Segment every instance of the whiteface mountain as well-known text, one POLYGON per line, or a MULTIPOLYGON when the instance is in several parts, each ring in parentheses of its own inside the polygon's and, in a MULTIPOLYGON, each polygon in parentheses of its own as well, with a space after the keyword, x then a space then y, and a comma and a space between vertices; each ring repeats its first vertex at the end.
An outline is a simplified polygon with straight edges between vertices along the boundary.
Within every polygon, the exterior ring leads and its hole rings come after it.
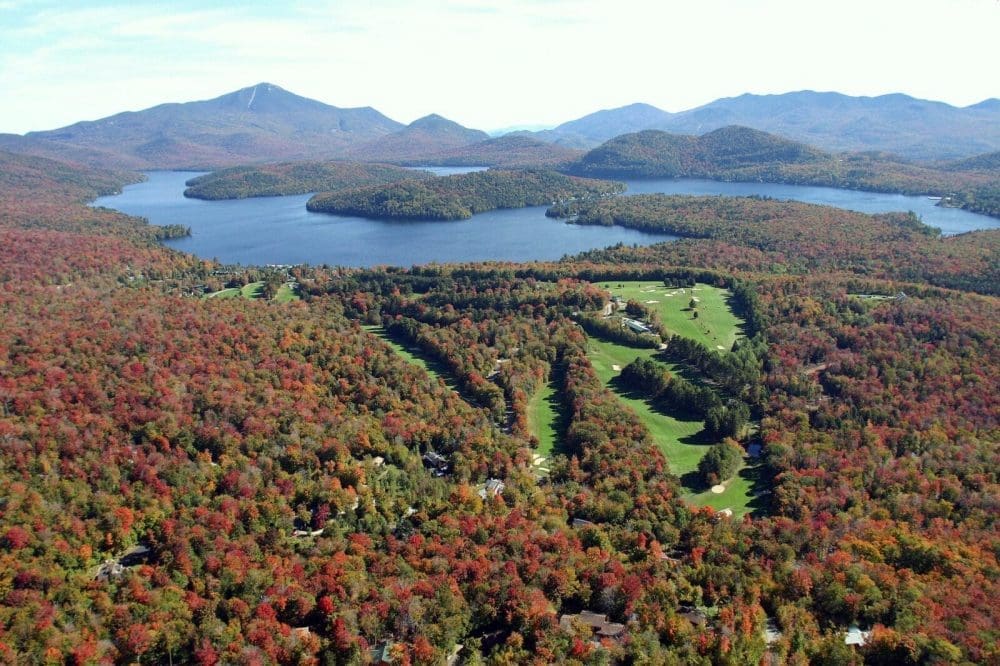
POLYGON ((8 137, 6 142, 27 151, 33 147, 51 154, 64 151, 67 158, 86 162, 101 161, 103 165, 140 169, 197 168, 279 161, 332 158, 342 155, 350 147, 363 144, 405 127, 370 107, 340 108, 294 94, 274 84, 261 83, 208 100, 183 103, 166 103, 138 112, 123 112, 100 120, 80 122, 56 130, 28 133, 21 141, 8 137))

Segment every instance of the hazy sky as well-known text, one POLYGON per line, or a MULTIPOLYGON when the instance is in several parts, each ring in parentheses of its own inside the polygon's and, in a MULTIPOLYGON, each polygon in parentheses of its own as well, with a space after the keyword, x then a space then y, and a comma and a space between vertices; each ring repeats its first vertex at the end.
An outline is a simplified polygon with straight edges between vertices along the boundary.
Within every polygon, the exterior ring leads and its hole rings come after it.
POLYGON ((264 81, 337 106, 372 106, 402 123, 434 111, 469 126, 491 129, 520 124, 555 124, 601 109, 644 101, 673 112, 744 92, 767 93, 807 89, 870 95, 899 92, 962 106, 1000 95, 1000 0, 686 0, 509 0, 489 2, 470 0, 341 0, 313 2, 183 0, 111 2, 0 0, 0 133, 46 129, 166 102, 205 99, 264 81))

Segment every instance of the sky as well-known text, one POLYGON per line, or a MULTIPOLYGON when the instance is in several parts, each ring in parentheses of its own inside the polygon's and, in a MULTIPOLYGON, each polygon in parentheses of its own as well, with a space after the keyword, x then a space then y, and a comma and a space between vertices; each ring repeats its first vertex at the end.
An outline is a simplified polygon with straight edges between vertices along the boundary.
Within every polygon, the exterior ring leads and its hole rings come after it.
POLYGON ((526 125, 554 125, 599 110, 643 101, 673 112, 748 92, 763 94, 808 89, 858 95, 901 93, 963 106, 1000 95, 1000 0, 657 0, 341 0, 314 2, 179 0, 114 2, 63 0, 0 0, 0 132, 20 133, 52 128, 163 103, 207 99, 265 81, 338 107, 371 106, 402 123, 435 112, 468 126, 487 130, 526 125))

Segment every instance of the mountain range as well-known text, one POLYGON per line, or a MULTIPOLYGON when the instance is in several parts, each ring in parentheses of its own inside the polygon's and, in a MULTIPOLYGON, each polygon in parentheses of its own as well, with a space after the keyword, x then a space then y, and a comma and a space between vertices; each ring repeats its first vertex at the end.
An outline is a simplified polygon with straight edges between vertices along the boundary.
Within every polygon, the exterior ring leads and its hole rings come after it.
POLYGON ((851 97, 837 93, 797 92, 775 95, 747 95, 721 99, 689 111, 671 113, 643 103, 597 112, 540 132, 516 132, 496 139, 432 113, 406 126, 369 107, 340 108, 291 93, 273 84, 260 83, 210 100, 162 104, 151 108, 24 135, 0 134, 0 149, 108 168, 129 169, 213 169, 227 166, 307 160, 348 160, 405 163, 510 165, 511 164, 563 164, 615 136, 651 129, 698 136, 726 126, 741 125, 810 144, 828 151, 879 151, 919 160, 956 160, 1000 149, 1000 100, 991 99, 963 108, 896 94, 877 97, 851 97))
POLYGON ((1000 99, 990 99, 961 109, 941 102, 922 100, 898 93, 874 97, 854 97, 832 92, 799 91, 775 95, 745 95, 721 99, 687 111, 670 113, 646 104, 635 104, 615 109, 600 111, 534 135, 573 148, 590 148, 621 134, 649 129, 685 134, 703 134, 726 126, 739 125, 765 131, 832 151, 873 151, 893 153, 907 158, 924 160, 955 159, 997 150, 1000 145, 1000 99))

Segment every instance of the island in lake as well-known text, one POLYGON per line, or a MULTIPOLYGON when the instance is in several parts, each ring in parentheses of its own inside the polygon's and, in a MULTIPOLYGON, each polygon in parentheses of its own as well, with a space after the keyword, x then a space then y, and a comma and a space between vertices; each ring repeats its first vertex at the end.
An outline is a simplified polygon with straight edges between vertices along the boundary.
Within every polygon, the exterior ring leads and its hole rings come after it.
POLYGON ((490 170, 417 181, 403 181, 390 184, 315 195, 306 205, 309 211, 359 216, 378 219, 443 220, 467 219, 478 213, 497 209, 547 205, 567 200, 598 198, 624 192, 624 185, 620 183, 575 177, 544 170, 490 170))

